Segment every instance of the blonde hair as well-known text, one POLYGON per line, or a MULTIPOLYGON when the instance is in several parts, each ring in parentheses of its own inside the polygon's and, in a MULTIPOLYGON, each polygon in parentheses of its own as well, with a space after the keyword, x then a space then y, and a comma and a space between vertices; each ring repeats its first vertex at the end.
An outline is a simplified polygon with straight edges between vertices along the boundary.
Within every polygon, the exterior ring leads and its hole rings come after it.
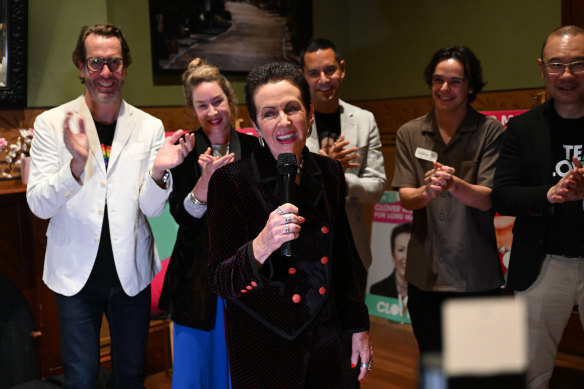
POLYGON ((194 108, 192 98, 193 90, 200 84, 204 82, 215 82, 220 87, 227 97, 231 115, 230 121, 233 126, 237 118, 236 98, 228 80, 222 75, 217 67, 200 58, 194 58, 189 64, 182 76, 186 105, 194 111, 194 108))

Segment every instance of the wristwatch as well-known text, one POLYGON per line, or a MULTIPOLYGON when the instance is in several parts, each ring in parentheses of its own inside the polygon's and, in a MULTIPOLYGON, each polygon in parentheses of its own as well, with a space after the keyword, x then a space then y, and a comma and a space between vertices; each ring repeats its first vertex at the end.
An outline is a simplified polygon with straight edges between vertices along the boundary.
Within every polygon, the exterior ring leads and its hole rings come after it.
POLYGON ((150 171, 150 175, 154 181, 157 185, 166 187, 170 178, 170 170, 166 170, 163 175, 161 179, 157 180, 152 177, 152 171, 150 171))

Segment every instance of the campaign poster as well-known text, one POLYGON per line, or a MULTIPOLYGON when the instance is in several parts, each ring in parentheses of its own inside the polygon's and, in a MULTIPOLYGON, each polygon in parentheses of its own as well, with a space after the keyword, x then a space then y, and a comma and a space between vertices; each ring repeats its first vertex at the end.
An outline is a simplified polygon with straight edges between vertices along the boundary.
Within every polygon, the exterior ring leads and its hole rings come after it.
POLYGON ((368 272, 366 302, 371 315, 382 317, 399 323, 411 323, 407 308, 407 284, 404 277, 405 273, 407 246, 411 235, 412 211, 403 209, 399 200, 399 194, 394 191, 386 191, 379 203, 375 204, 373 208, 372 221, 371 246, 373 259, 372 264, 368 272))

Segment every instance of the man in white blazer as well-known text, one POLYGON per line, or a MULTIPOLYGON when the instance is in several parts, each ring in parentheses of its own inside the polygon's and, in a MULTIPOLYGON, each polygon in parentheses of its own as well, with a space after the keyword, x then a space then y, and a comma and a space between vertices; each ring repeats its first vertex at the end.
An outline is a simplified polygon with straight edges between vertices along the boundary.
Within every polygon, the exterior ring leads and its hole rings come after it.
POLYGON ((309 85, 315 113, 315 120, 306 144, 310 151, 327 155, 338 160, 344 168, 347 187, 346 210, 355 244, 365 269, 371 265, 372 257, 363 208, 363 204, 373 204, 380 200, 386 187, 386 177, 379 132, 375 119, 372 113, 340 100, 341 85, 345 75, 345 61, 340 58, 336 46, 328 40, 321 38, 313 38, 308 44, 301 57, 302 70, 309 85))
POLYGON ((150 313, 150 282, 160 267, 158 256, 146 216, 157 216, 162 212, 172 187, 169 169, 180 163, 192 148, 192 138, 176 143, 182 131, 165 141, 162 122, 123 101, 121 94, 127 69, 131 62, 128 45, 120 30, 113 25, 83 26, 72 59, 78 68, 86 91, 79 98, 39 115, 34 124, 35 132, 31 152, 31 168, 27 191, 27 201, 33 213, 43 219, 49 219, 43 281, 55 292, 61 332, 61 354, 65 372, 65 387, 88 388, 96 386, 99 366, 99 339, 102 316, 106 314, 110 329, 114 387, 133 388, 143 387, 143 365, 150 313))

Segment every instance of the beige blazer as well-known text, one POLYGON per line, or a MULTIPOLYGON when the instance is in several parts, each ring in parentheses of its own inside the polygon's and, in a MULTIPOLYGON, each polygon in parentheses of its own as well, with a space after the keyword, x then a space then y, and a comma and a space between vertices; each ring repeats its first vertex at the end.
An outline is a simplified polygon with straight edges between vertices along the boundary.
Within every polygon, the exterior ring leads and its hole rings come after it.
MULTIPOLYGON (((117 123, 107 172, 94 122, 83 96, 75 100, 45 112, 38 116, 34 125, 35 131, 31 151, 31 167, 27 190, 27 201, 33 213, 43 219, 51 218, 48 228, 43 280, 53 291, 70 297, 80 291, 87 281, 93 267, 98 249, 106 201, 115 265, 123 288, 130 297, 136 295, 147 286, 161 266, 146 216, 157 216, 162 212, 172 187, 171 182, 166 190, 159 188, 148 175, 156 154, 164 140, 164 129, 161 121, 122 101, 117 123), (90 154, 79 184, 70 171, 71 155, 65 147, 63 139, 63 125, 65 113, 72 110, 74 117, 83 117, 90 144, 90 154)), ((77 120, 72 120, 72 126, 76 126, 77 120)))
MULTIPOLYGON (((381 198, 386 188, 386 178, 384 160, 381 150, 380 136, 376 122, 372 113, 340 100, 341 133, 349 143, 349 147, 357 147, 360 157, 357 161, 361 166, 347 169, 345 176, 347 186, 346 211, 357 250, 366 269, 371 265, 372 259, 368 230, 365 220, 362 204, 370 204, 378 202, 381 198)), ((317 134, 316 123, 312 127, 312 132, 306 143, 309 150, 318 154, 320 147, 317 134)))

